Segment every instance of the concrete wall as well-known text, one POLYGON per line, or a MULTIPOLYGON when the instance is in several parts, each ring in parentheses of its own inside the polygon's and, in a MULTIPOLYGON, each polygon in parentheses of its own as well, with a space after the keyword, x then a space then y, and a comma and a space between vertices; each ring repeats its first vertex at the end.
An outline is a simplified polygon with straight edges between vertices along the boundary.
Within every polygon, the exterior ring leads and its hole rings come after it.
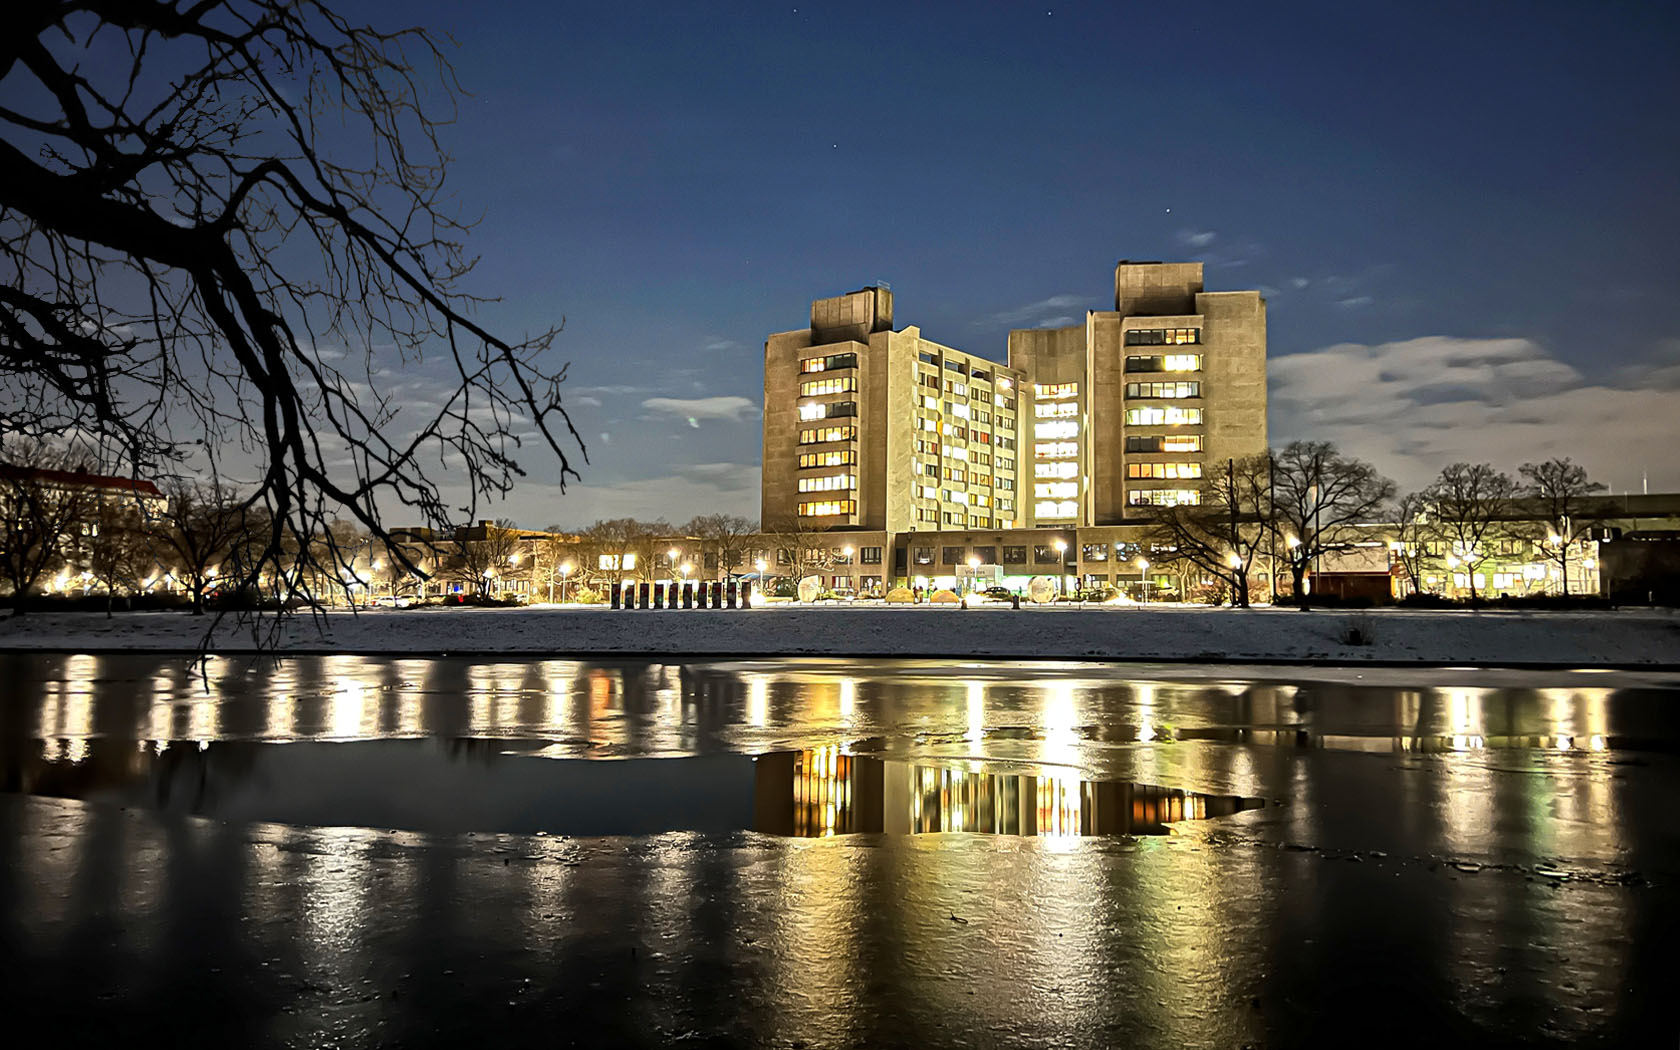
POLYGON ((1229 459, 1264 453, 1268 447, 1266 358, 1267 354, 1266 304, 1257 291, 1202 293, 1196 297, 1198 309, 1205 319, 1202 352, 1204 356, 1205 470, 1211 473, 1229 459))
POLYGON ((1203 290, 1202 263, 1135 263, 1123 260, 1115 268, 1115 312, 1127 316, 1134 315, 1143 316, 1196 313, 1195 296, 1203 290))

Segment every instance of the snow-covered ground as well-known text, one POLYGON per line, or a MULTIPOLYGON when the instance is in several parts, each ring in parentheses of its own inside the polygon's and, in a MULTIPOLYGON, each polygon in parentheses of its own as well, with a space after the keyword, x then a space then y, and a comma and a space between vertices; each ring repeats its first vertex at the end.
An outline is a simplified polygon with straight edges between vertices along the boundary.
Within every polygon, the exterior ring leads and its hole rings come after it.
MULTIPOLYGON (((254 629, 225 618, 209 641, 216 652, 237 652, 272 647, 296 652, 453 654, 792 655, 1045 658, 1230 662, 1380 662, 1488 666, 1680 666, 1680 616, 1665 612, 1503 612, 1231 610, 1196 607, 985 607, 782 606, 736 611, 661 610, 615 611, 600 607, 382 610, 334 613, 322 623, 303 615, 275 628, 271 620, 254 629), (1341 635, 1355 619, 1368 623, 1375 637, 1369 645, 1345 645, 1341 635)), ((0 619, 0 650, 193 650, 202 644, 211 619, 171 612, 123 614, 109 620, 101 613, 45 614, 0 619)))

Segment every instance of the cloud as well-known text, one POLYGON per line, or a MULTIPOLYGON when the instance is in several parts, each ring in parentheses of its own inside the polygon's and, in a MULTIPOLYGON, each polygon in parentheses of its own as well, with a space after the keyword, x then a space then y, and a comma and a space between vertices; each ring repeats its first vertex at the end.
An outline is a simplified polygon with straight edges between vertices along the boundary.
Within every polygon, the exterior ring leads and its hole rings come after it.
POLYGON ((1327 439, 1392 475, 1405 489, 1423 486, 1446 465, 1456 461, 1489 462, 1504 470, 1555 456, 1569 456, 1613 488, 1637 491, 1642 471, 1649 469, 1653 486, 1680 487, 1680 471, 1667 450, 1680 446, 1680 414, 1672 409, 1680 386, 1680 340, 1663 345, 1649 362, 1621 371, 1608 380, 1592 380, 1529 339, 1471 339, 1437 336, 1376 345, 1342 344, 1314 351, 1275 357, 1268 363, 1273 445, 1296 439, 1327 439))
POLYGON ((1018 326, 1025 322, 1033 322, 1032 327, 1049 327, 1064 323, 1077 323, 1077 319, 1070 320, 1065 317, 1066 310, 1080 305, 1083 301, 1079 296, 1071 294, 1060 294, 1010 310, 987 315, 974 322, 976 328, 996 327, 1001 325, 1018 326))
POLYGON ((570 484, 563 494, 553 485, 521 485, 496 512, 534 528, 557 522, 575 530, 601 518, 634 517, 645 520, 664 519, 681 524, 696 515, 714 513, 738 514, 757 519, 760 502, 761 472, 757 463, 704 463, 672 467, 669 475, 599 484, 570 484))
POLYGON ((598 385, 574 388, 573 392, 580 395, 602 395, 611 396, 648 394, 653 392, 651 388, 631 385, 598 385))
POLYGON ((642 402, 642 407, 652 412, 686 419, 691 426, 697 426, 700 420, 719 420, 738 422, 755 417, 759 414, 759 407, 755 401, 739 396, 715 396, 689 399, 683 399, 662 397, 650 398, 642 402))
POLYGON ((702 346, 703 351, 719 352, 737 349, 742 345, 735 340, 719 337, 710 337, 702 346))
POLYGON ((602 407, 603 403, 598 397, 584 395, 573 398, 573 403, 580 406, 591 407, 602 407))
POLYGON ((1194 249, 1205 249, 1217 239, 1217 232, 1209 230, 1203 231, 1184 229, 1178 232, 1177 237, 1180 244, 1194 249))
POLYGON ((1374 302, 1373 297, 1368 295, 1360 295, 1343 298, 1336 301, 1337 306, 1348 309, 1354 309, 1370 305, 1374 302))
POLYGON ((1034 325, 1035 328, 1058 328, 1074 326, 1082 323, 1082 319, 1071 315, 1052 317, 1041 320, 1034 325))

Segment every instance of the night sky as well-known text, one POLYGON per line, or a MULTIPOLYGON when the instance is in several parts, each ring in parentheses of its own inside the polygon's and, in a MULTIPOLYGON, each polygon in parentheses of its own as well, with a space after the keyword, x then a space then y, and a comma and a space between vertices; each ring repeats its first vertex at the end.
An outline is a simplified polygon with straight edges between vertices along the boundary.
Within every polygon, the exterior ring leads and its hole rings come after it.
POLYGON ((1454 459, 1490 460, 1505 468, 1555 454, 1571 454, 1616 489, 1680 490, 1680 251, 1680 5, 1577 3, 1141 4, 724 4, 407 3, 371 6, 375 20, 428 25, 458 40, 457 71, 472 95, 450 135, 462 208, 484 218, 471 244, 485 256, 474 287, 506 298, 490 317, 514 332, 565 316, 559 353, 572 362, 568 401, 590 449, 584 484, 558 498, 547 463, 529 459, 533 480, 501 511, 530 526, 727 509, 756 516, 764 335, 805 325, 809 300, 885 280, 895 289, 897 325, 919 324, 927 338, 1002 359, 1009 327, 1075 323, 1086 309, 1110 309, 1116 259, 1204 260, 1209 289, 1260 288, 1270 303, 1272 439, 1331 438, 1413 487, 1454 459))

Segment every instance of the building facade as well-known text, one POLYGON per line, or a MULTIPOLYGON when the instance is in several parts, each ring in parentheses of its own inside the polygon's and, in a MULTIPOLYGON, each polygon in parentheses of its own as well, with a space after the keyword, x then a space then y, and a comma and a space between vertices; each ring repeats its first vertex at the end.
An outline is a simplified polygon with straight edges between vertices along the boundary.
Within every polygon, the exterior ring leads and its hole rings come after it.
POLYGON ((916 326, 893 331, 893 293, 882 286, 812 302, 809 327, 768 336, 765 346, 762 521, 767 529, 912 531, 942 528, 1014 528, 1020 521, 1021 373, 996 362, 924 339, 916 326))
POLYGON ((1115 525, 1147 513, 1151 505, 1200 502, 1204 481, 1220 463, 1266 451, 1266 304, 1257 291, 1205 292, 1201 263, 1121 262, 1116 266, 1114 311, 1088 311, 1083 324, 1064 328, 1020 330, 1009 333, 1008 363, 1030 379, 1033 397, 1031 441, 1032 482, 1023 522, 1041 527, 1115 525))

